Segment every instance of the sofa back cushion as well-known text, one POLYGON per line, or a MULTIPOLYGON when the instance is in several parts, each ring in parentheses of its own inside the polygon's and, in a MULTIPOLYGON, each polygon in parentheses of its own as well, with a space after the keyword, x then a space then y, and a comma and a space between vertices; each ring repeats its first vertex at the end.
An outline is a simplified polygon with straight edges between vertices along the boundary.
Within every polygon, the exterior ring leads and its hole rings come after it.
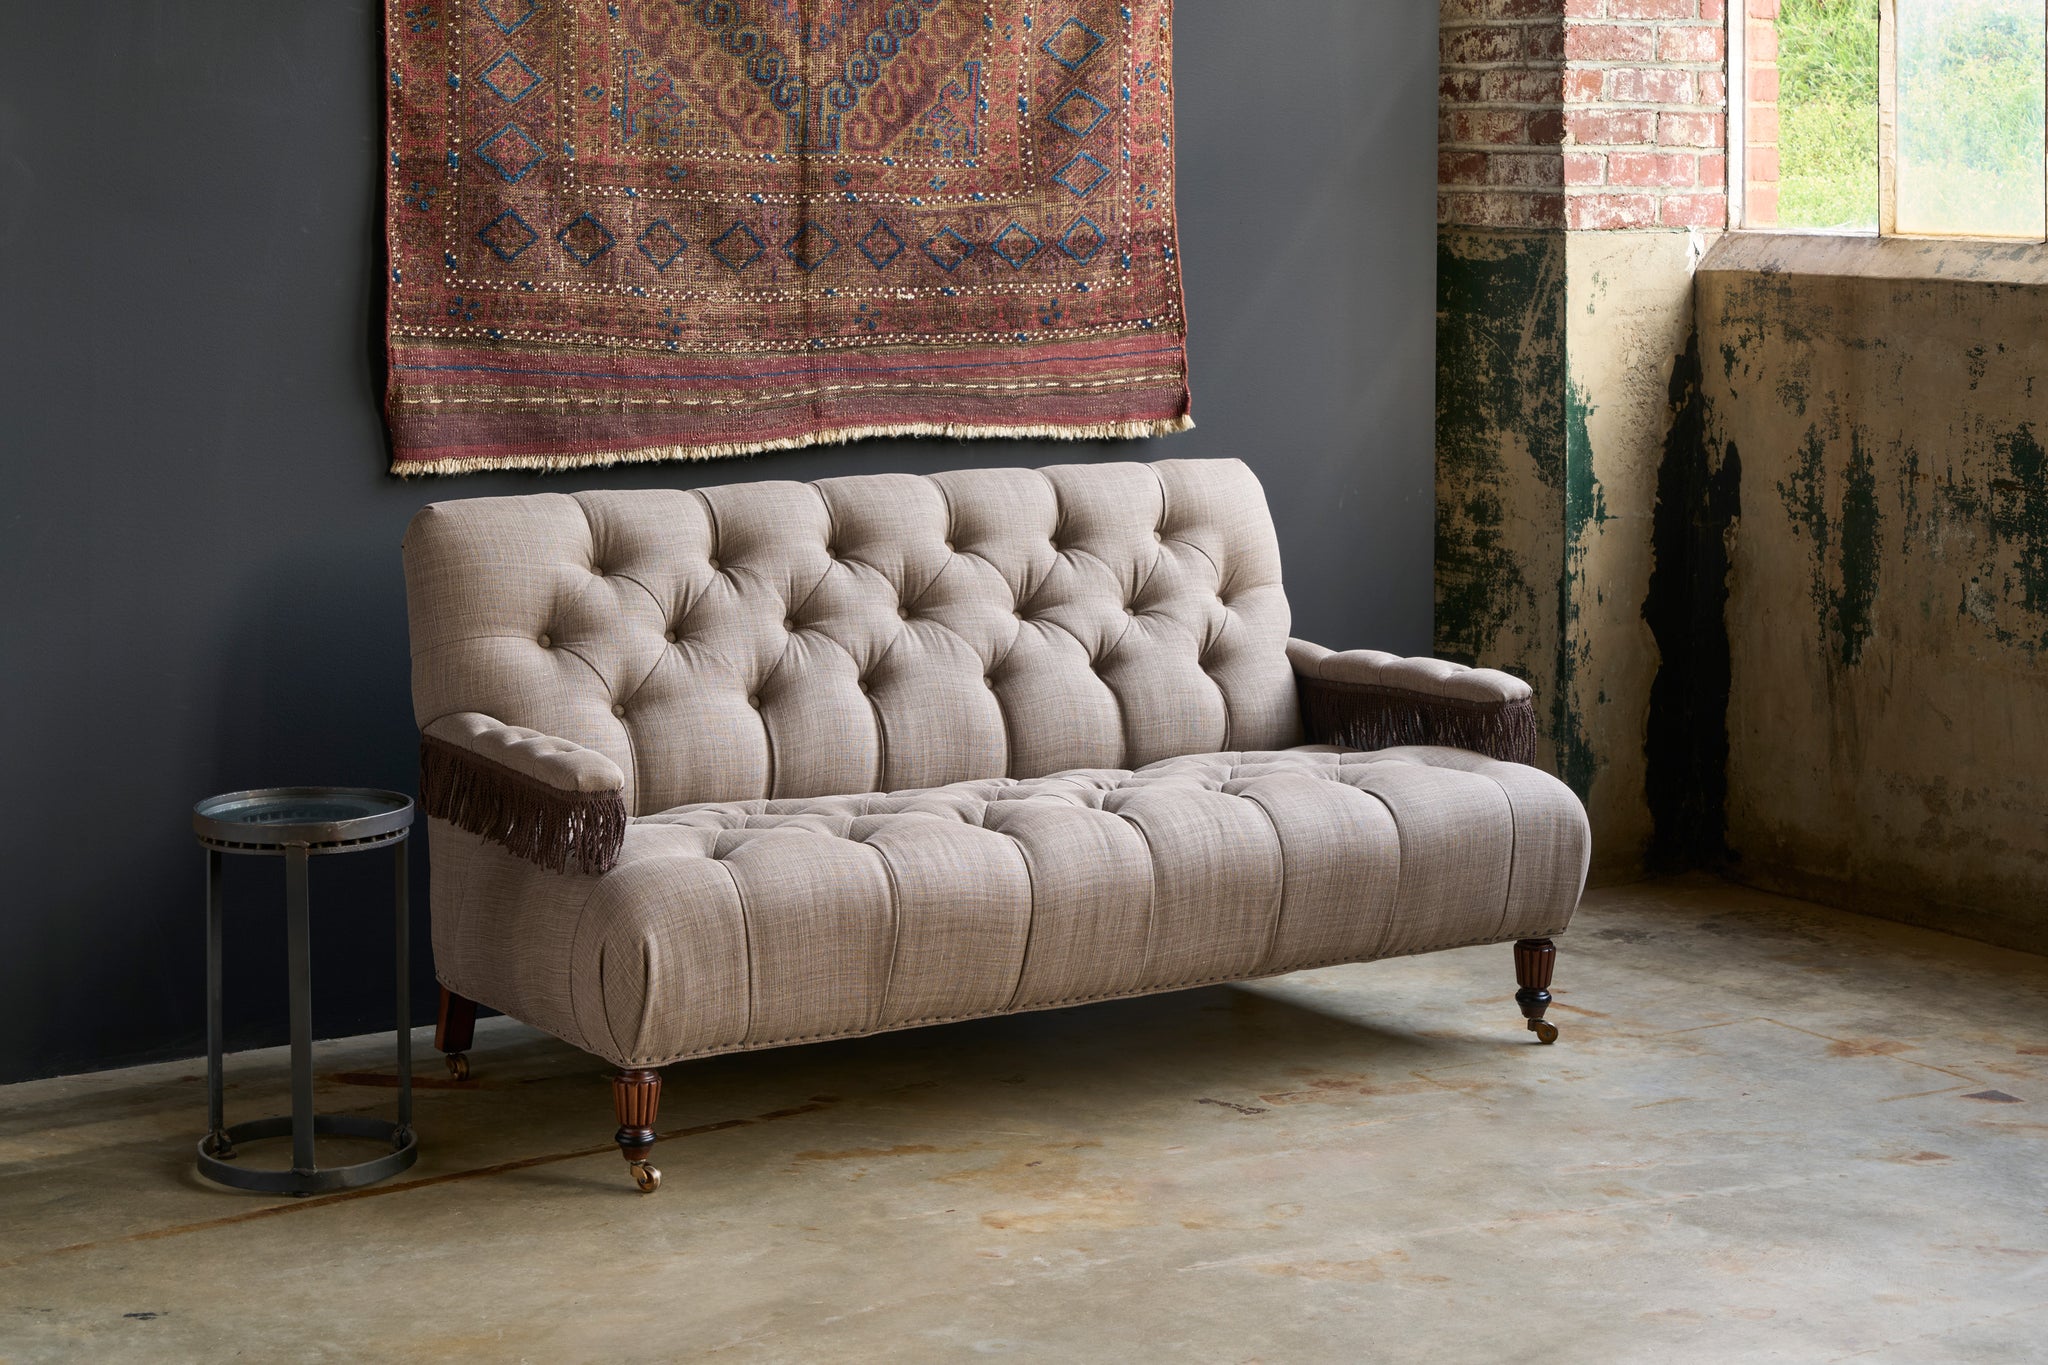
POLYGON ((751 483, 696 490, 600 491, 431 504, 416 516, 404 542, 417 722, 473 710, 603 751, 625 772, 627 809, 640 816, 687 803, 887 791, 999 776, 1031 777, 1074 768, 1127 768, 1186 753, 1281 747, 1299 741, 1298 707, 1285 649, 1290 623, 1273 528, 1258 480, 1237 460, 1196 460, 751 483))

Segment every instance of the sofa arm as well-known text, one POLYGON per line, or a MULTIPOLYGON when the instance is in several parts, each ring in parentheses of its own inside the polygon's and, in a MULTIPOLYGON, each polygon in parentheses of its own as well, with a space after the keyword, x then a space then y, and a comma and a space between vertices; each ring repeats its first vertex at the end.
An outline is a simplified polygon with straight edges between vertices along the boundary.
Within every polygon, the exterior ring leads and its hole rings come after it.
POLYGON ((557 872, 566 872, 572 858, 585 874, 609 871, 618 856, 628 820, 623 798, 624 778, 618 766, 606 755, 530 729, 507 725, 478 712, 445 716, 426 726, 421 739, 421 807, 426 814, 503 845, 511 853, 557 872))
POLYGON ((1336 652, 1306 641, 1290 638, 1287 656, 1296 674, 1305 727, 1313 741, 1368 750, 1406 744, 1440 745, 1472 750, 1503 761, 1534 763, 1537 730, 1531 687, 1507 673, 1427 658, 1407 658, 1371 650, 1336 652))

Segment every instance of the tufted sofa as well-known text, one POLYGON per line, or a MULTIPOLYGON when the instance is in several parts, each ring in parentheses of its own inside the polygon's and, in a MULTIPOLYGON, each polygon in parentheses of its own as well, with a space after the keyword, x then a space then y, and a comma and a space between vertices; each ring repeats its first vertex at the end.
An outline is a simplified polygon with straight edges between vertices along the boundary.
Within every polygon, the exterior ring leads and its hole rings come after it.
POLYGON ((1470 944, 1515 941, 1521 1012, 1543 1042, 1553 945, 1578 902, 1589 854, 1586 817, 1570 790, 1534 767, 1530 689, 1508 674, 1293 641, 1274 532, 1259 483, 1241 462, 1198 460, 483 499, 432 504, 414 518, 404 545, 424 808, 430 819, 434 955, 443 993, 439 1045, 462 1076, 480 1001, 614 1063, 620 1144, 642 1189, 651 1189, 660 1066, 689 1058, 1154 992, 1470 944))

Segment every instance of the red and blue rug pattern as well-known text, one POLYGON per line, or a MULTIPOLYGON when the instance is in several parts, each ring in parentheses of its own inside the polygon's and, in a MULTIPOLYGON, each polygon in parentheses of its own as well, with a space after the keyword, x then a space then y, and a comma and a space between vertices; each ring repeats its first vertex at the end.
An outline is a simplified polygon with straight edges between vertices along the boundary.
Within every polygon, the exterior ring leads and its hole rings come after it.
POLYGON ((1170 0, 387 0, 388 416, 400 475, 719 457, 876 435, 1108 437, 1164 434, 1190 425, 1174 191, 1170 0))

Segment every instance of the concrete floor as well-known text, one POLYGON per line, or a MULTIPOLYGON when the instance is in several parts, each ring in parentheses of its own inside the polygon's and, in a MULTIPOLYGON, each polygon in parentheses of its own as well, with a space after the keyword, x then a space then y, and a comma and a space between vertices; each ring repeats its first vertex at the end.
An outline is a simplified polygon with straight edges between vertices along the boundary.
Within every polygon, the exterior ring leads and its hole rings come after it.
MULTIPOLYGON (((607 1073, 584 1055, 504 1020, 481 1027, 473 1082, 452 1086, 430 1049, 420 1059, 421 1164, 392 1183, 347 1195, 283 1202, 208 1187, 190 1170, 204 1087, 194 1064, 162 1065, 0 1089, 0 1360, 145 1360, 924 1361, 996 1355, 1059 1361, 1992 1361, 2048 1360, 2048 960, 1691 879, 1594 893, 1560 948, 1554 1048, 1521 1031, 1505 945, 1305 974, 1270 982, 714 1060, 669 1070, 659 1195, 637 1195, 611 1145, 607 1073)), ((372 1111, 390 1102, 388 1036, 322 1046, 322 1109, 372 1111)), ((282 1052, 232 1059, 231 1120, 284 1104, 282 1052)))

